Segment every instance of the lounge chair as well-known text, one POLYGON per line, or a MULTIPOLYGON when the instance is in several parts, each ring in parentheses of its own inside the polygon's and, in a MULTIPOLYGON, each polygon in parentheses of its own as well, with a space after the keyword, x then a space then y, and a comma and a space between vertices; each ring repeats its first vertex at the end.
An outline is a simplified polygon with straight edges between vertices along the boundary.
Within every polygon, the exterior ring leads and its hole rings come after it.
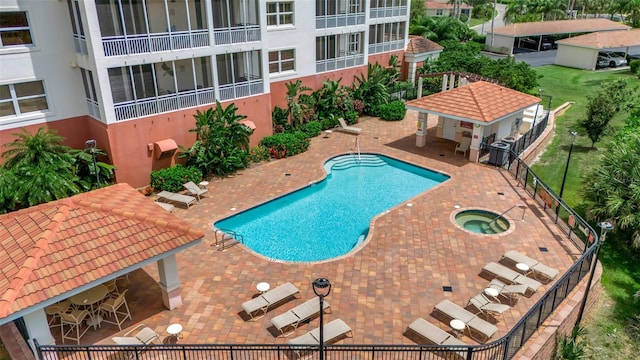
POLYGON ((530 292, 535 292, 542 284, 536 280, 529 278, 528 277, 500 264, 494 262, 490 262, 483 267, 483 271, 484 271, 490 274, 495 278, 497 278, 506 283, 511 284, 519 284, 527 286, 530 292))
POLYGON ((199 187, 199 186, 194 183, 190 181, 184 184, 183 185, 191 195, 197 196, 196 197, 198 201, 200 200, 200 196, 208 192, 208 189, 204 189, 199 187))
POLYGON ((341 131, 347 133, 358 135, 361 134, 362 130, 361 128, 350 126, 348 126, 343 118, 339 118, 338 120, 340 125, 341 126, 336 128, 337 131, 341 131))
POLYGON ((467 137, 463 137, 460 143, 456 144, 455 150, 454 151, 454 155, 458 152, 463 152, 463 153, 466 158, 466 154, 469 149, 470 149, 471 139, 472 138, 467 137))
MULTIPOLYGON (((323 330, 323 341, 325 344, 332 343, 343 337, 348 337, 349 333, 353 334, 351 329, 342 319, 336 319, 324 325, 323 330)), ((320 343, 319 337, 320 328, 316 328, 300 336, 292 339, 288 341, 288 344, 293 345, 306 345, 303 347, 295 347, 293 350, 299 358, 303 352, 310 349, 307 345, 312 345, 314 350, 320 343)))
POLYGON ((115 343, 124 347, 124 351, 121 351, 120 354, 124 354, 128 359, 139 359, 141 353, 145 350, 147 346, 154 343, 160 339, 160 335, 150 328, 143 324, 139 324, 122 337, 112 337, 112 339, 115 343), (131 336, 134 332, 136 335, 131 336))
MULTIPOLYGON (((436 305, 434 309, 446 315, 452 319, 457 319, 462 321, 469 330, 473 330, 483 336, 485 341, 489 339, 497 332, 498 328, 494 325, 486 321, 481 318, 458 305, 448 300, 444 300, 436 305)), ((469 335, 473 338, 473 331, 469 331, 469 335)))
POLYGON ((489 284, 489 288, 495 289, 499 292, 498 296, 502 296, 504 298, 509 301, 513 300, 516 304, 519 298, 513 295, 526 295, 528 289, 528 285, 522 285, 518 284, 508 285, 497 279, 493 279, 489 284))
POLYGON ((516 251, 512 250, 504 254, 500 262, 506 262, 514 265, 518 263, 522 263, 527 265, 531 270, 534 277, 538 280, 540 274, 547 282, 552 280, 559 274, 558 270, 542 264, 536 260, 531 258, 516 251))
POLYGON ((280 303, 289 298, 300 294, 299 290, 292 284, 287 282, 252 299, 241 304, 241 308, 250 316, 251 320, 255 320, 264 316, 270 308, 279 303, 280 303), (261 311, 262 315, 256 317, 261 311))
POLYGON ((508 305, 491 302, 488 298, 483 295, 485 294, 479 294, 469 299, 469 304, 472 305, 482 313, 488 315, 492 315, 497 314, 502 315, 506 311, 510 309, 508 305))
POLYGON ((162 191, 158 193, 157 194, 158 197, 167 201, 180 203, 184 204, 188 209, 190 205, 191 205, 197 201, 198 200, 194 197, 187 195, 179 194, 167 191, 162 191))
POLYGON ((175 206, 171 204, 155 201, 154 203, 159 206, 166 210, 166 211, 171 212, 174 210, 175 206))
MULTIPOLYGON (((300 324, 314 317, 319 314, 319 297, 314 297, 288 311, 271 319, 271 322, 275 328, 279 331, 282 336, 287 336, 294 332, 300 324), (284 333, 287 328, 291 328, 289 332, 284 333)), ((323 301, 323 310, 331 309, 330 308, 329 302, 323 301)))
MULTIPOLYGON (((458 346, 467 346, 469 345, 461 341, 451 334, 434 325, 422 318, 418 318, 407 327, 407 332, 409 330, 425 339, 435 345, 458 346)), ((455 353, 462 358, 466 358, 466 351, 460 351, 455 353)))

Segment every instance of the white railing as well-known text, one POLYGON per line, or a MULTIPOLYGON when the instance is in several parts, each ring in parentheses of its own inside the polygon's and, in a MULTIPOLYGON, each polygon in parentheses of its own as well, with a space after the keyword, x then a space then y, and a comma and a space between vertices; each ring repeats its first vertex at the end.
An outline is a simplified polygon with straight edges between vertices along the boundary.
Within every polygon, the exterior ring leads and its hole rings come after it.
POLYGON ((116 56, 174 50, 209 46, 209 41, 208 30, 204 30, 186 31, 132 35, 103 37, 102 40, 104 51, 106 56, 116 56))
POLYGON ((355 55, 350 55, 342 56, 335 58, 316 61, 316 72, 323 72, 350 67, 359 66, 364 64, 364 54, 357 54, 355 55))
POLYGON ((352 26, 357 25, 364 24, 365 20, 365 12, 359 13, 339 14, 316 16, 316 29, 332 28, 337 27, 352 26))
POLYGON ((85 36, 76 34, 73 35, 74 41, 75 51, 78 53, 86 55, 88 53, 85 36))
POLYGON ((407 6, 396 6, 394 7, 379 7, 370 9, 370 17, 373 18, 394 17, 407 15, 407 6))
POLYGON ((219 90, 220 92, 220 100, 222 101, 240 98, 264 93, 264 85, 262 79, 258 78, 258 79, 239 82, 234 83, 220 86, 219 90))
POLYGON ((204 88, 202 89, 192 90, 150 98, 142 99, 134 101, 130 101, 114 104, 115 113, 117 121, 147 116, 155 114, 173 111, 198 106, 215 103, 215 92, 213 88, 204 88))
POLYGON ((222 28, 214 29, 214 39, 216 45, 220 45, 240 43, 257 41, 261 41, 260 33, 260 29, 259 25, 250 25, 246 26, 227 28, 222 28))
POLYGON ((385 52, 403 49, 404 47, 404 40, 398 40, 394 41, 391 41, 382 43, 374 44, 369 44, 368 50, 369 54, 372 54, 385 52))
POLYGON ((99 120, 100 118, 100 111, 99 104, 95 101, 91 99, 87 98, 86 101, 89 116, 99 120))

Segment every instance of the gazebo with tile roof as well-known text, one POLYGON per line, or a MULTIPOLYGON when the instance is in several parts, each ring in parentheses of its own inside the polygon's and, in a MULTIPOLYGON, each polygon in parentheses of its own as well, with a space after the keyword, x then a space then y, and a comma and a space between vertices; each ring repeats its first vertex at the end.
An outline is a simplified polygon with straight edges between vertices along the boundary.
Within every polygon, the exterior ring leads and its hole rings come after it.
MULTIPOLYGON (((405 104, 406 108, 420 112, 418 122, 425 122, 428 114, 436 115, 438 119, 437 132, 436 136, 442 138, 458 142, 465 136, 472 137, 469 160, 477 162, 479 157, 480 144, 483 138, 495 134, 495 139, 501 139, 508 136, 517 137, 520 123, 527 108, 537 105, 541 100, 540 98, 485 81, 467 83, 464 79, 460 79, 461 86, 410 101, 405 104)), ((443 83, 447 84, 446 75, 443 83)))
POLYGON ((3 251, 0 274, 0 327, 22 317, 30 339, 36 339, 41 344, 51 344, 55 343, 43 308, 157 261, 164 306, 172 310, 182 304, 176 259, 176 253, 201 242, 204 234, 192 228, 182 220, 156 206, 152 201, 127 184, 118 184, 93 191, 9 213, 0 216, 0 247, 3 251))
POLYGON ((405 75, 408 81, 415 83, 417 67, 420 66, 429 59, 437 59, 439 55, 444 49, 442 46, 432 41, 420 36, 410 35, 408 44, 404 56, 404 61, 407 65, 405 68, 405 75))

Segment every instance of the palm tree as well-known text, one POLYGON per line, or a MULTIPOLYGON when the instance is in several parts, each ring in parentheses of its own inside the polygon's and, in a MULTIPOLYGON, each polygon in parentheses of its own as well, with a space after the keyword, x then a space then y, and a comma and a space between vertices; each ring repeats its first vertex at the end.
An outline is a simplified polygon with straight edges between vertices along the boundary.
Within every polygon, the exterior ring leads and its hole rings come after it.
POLYGON ((409 34, 421 36, 430 40, 434 41, 438 40, 438 35, 432 30, 435 26, 435 20, 433 17, 425 16, 420 16, 411 19, 409 27, 409 34))
POLYGON ((533 5, 534 11, 542 16, 542 20, 553 20, 562 19, 566 17, 567 4, 566 4, 565 0, 537 0, 533 5))
POLYGON ((519 18, 524 16, 531 11, 531 5, 532 5, 530 0, 515 0, 508 4, 508 5, 504 15, 504 22, 507 24, 517 22, 519 18))
POLYGON ((312 89, 303 85, 301 80, 297 80, 295 83, 293 82, 286 83, 285 85, 287 89, 286 95, 286 99, 288 108, 288 112, 290 120, 290 124, 295 127, 302 124, 302 120, 304 113, 304 105, 299 102, 298 98, 303 92, 312 90, 312 89))

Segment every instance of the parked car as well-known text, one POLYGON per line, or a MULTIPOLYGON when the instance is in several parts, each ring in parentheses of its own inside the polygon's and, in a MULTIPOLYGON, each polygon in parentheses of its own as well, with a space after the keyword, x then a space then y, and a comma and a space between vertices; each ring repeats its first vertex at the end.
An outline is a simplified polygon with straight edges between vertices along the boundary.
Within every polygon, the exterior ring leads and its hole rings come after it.
POLYGON ((623 57, 617 56, 615 53, 611 52, 599 52, 598 57, 598 62, 606 60, 608 61, 610 67, 613 67, 624 66, 628 64, 626 59, 623 57))
POLYGON ((629 54, 623 51, 603 51, 603 52, 619 57, 627 59, 627 63, 630 63, 631 61, 640 59, 640 54, 629 54))
MULTIPOLYGON (((520 40, 520 47, 525 48, 536 50, 538 50, 539 42, 539 40, 532 38, 524 38, 520 40)), ((547 40, 543 39, 542 44, 540 44, 540 51, 549 50, 553 49, 553 43, 547 40)))
POLYGON ((609 61, 607 58, 604 58, 599 56, 597 59, 596 65, 596 69, 607 68, 610 66, 609 61))

